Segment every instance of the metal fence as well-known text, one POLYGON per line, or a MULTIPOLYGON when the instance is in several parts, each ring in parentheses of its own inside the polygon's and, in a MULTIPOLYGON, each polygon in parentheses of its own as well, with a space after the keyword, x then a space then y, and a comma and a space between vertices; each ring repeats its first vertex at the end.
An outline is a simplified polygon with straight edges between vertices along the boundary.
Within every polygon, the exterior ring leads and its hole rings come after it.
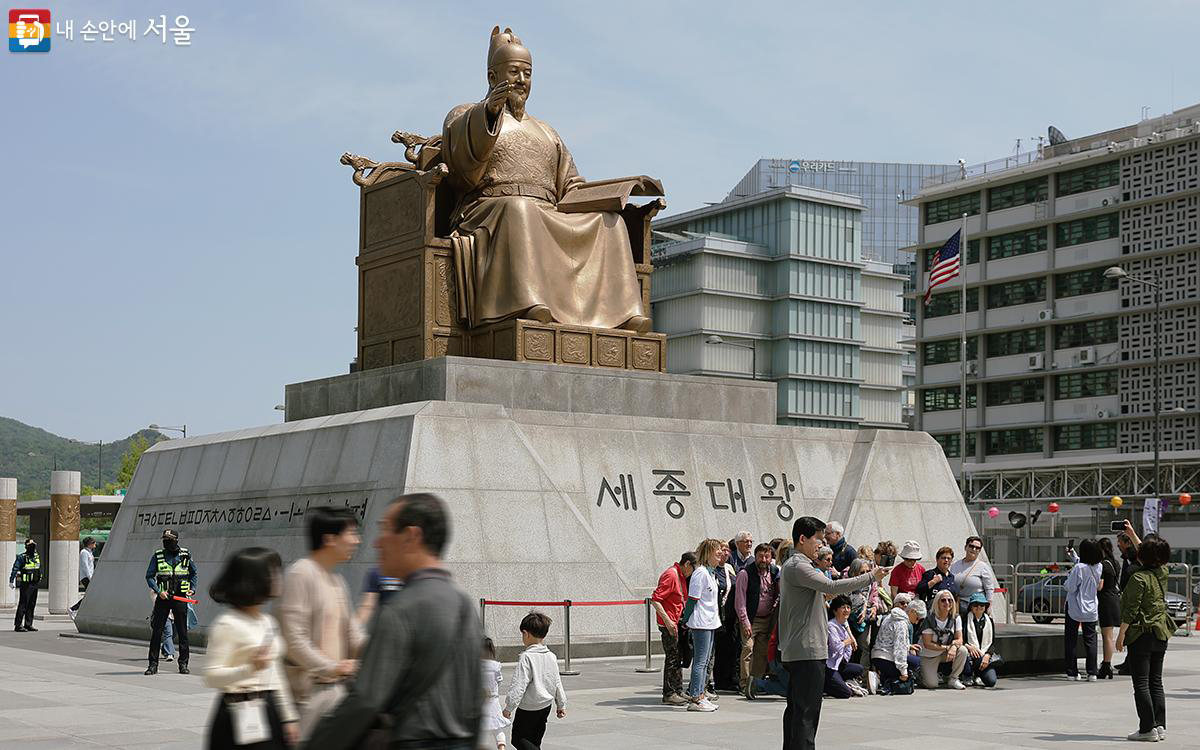
MULTIPOLYGON (((1067 595, 1065 582, 1074 564, 1070 562, 1025 562, 1014 565, 1012 586, 1009 593, 1013 614, 1030 616, 1036 623, 1044 624, 1065 618, 1067 595)), ((1184 564, 1169 564, 1167 592, 1168 596, 1168 612, 1179 628, 1183 629, 1183 635, 1190 636, 1193 626, 1195 591, 1192 580, 1200 580, 1200 566, 1190 567, 1184 564)))
POLYGON ((585 607, 644 606, 644 647, 645 665, 636 669, 637 672, 651 672, 658 671, 652 667, 652 623, 655 617, 650 598, 638 600, 590 601, 563 600, 559 601, 521 601, 493 600, 482 598, 479 601, 481 626, 486 633, 487 611, 488 606, 545 607, 562 607, 564 639, 563 658, 564 664, 559 674, 568 675, 576 675, 580 673, 572 667, 571 642, 571 617, 573 608, 585 607))

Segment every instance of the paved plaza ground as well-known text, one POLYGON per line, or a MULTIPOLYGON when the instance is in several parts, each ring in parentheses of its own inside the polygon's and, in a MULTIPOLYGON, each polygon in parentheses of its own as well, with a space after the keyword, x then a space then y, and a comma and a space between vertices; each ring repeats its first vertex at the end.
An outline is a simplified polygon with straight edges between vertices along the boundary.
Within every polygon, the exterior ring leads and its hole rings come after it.
MULTIPOLYGON (((39 623, 40 633, 14 633, 7 625, 0 632, 0 747, 27 750, 82 748, 129 748, 195 750, 204 746, 204 730, 214 695, 201 684, 204 655, 193 656, 193 675, 181 676, 165 662, 158 677, 143 677, 146 646, 59 636, 75 629, 71 623, 39 623)), ((914 695, 825 702, 819 739, 823 748, 906 748, 969 747, 973 750, 993 748, 1089 748, 1125 744, 1125 735, 1137 728, 1128 678, 1094 683, 1070 683, 1058 677, 1003 679, 998 690, 920 691, 914 695)), ((563 678, 570 699, 567 719, 551 722, 545 747, 590 750, 625 748, 672 750, 771 748, 780 746, 783 700, 769 697, 752 702, 723 694, 720 711, 710 714, 691 713, 659 704, 659 675, 634 672, 640 661, 614 659, 577 662, 582 675, 563 678)), ((1174 638, 1166 661, 1169 743, 1179 747, 1196 747, 1200 730, 1200 638, 1174 638)))

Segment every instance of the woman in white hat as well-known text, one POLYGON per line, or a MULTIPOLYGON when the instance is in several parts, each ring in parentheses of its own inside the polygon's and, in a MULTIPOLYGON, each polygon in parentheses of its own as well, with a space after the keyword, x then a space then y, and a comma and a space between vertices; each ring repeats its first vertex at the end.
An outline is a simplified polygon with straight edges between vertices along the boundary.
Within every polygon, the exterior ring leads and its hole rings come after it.
POLYGON ((902 561, 893 568, 889 581, 889 589, 893 601, 898 593, 914 593, 924 574, 925 570, 919 562, 922 555, 920 544, 912 540, 908 540, 904 544, 900 554, 902 561))

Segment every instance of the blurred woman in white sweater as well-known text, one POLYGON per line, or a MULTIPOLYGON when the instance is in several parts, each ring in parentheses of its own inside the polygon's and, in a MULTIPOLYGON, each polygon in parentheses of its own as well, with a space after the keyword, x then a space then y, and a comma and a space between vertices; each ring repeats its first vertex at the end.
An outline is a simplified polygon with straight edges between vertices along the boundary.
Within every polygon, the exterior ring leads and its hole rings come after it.
POLYGON ((261 610, 263 603, 279 595, 282 566, 280 556, 274 550, 254 547, 237 551, 229 560, 210 590, 212 600, 230 606, 210 625, 206 666, 203 675, 205 684, 221 691, 209 727, 208 749, 213 750, 281 750, 298 744, 297 714, 282 669, 284 642, 275 619, 261 610))

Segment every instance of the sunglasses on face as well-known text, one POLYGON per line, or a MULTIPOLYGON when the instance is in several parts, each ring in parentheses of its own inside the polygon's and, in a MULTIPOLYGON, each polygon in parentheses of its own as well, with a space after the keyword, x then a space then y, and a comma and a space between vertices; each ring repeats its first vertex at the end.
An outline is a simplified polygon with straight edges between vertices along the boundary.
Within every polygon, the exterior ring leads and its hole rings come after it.
POLYGON ((965 549, 972 550, 980 550, 983 548, 979 545, 968 545, 965 549))

